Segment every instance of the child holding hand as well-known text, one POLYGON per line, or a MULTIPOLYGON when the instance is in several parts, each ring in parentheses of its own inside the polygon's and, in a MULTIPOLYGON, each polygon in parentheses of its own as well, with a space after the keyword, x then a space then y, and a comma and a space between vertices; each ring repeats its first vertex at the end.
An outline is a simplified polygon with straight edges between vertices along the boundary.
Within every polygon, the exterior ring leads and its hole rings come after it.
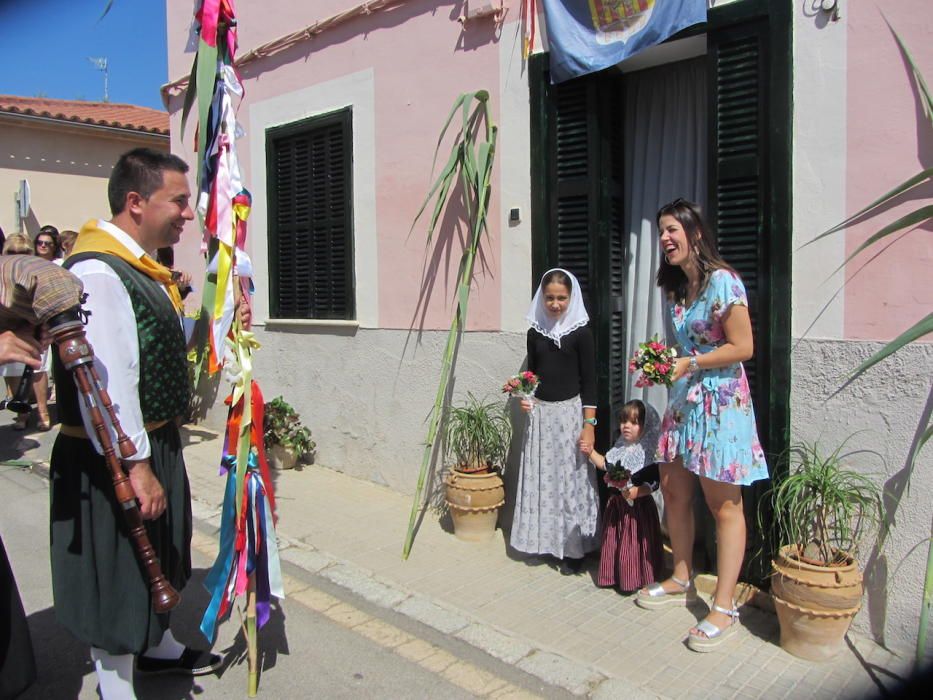
POLYGON ((597 582, 598 586, 618 586, 623 593, 631 593, 656 580, 662 566, 662 550, 660 526, 657 508, 651 495, 659 487, 659 473, 657 464, 651 463, 657 446, 659 421, 656 412, 639 400, 632 400, 622 406, 620 413, 619 439, 604 456, 592 449, 584 450, 595 467, 606 472, 604 479, 612 492, 605 509, 599 572, 597 582), (612 479, 610 473, 613 466, 622 467, 632 474, 628 482, 620 482, 612 479))

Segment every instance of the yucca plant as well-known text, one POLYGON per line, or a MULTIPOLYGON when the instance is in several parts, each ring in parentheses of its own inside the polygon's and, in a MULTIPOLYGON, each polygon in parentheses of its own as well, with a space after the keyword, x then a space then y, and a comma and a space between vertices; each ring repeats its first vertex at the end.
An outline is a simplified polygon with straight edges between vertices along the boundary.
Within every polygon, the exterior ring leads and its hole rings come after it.
POLYGON ((779 545, 797 545, 799 559, 815 565, 829 566, 845 563, 847 555, 857 557, 859 543, 881 523, 883 514, 880 488, 872 479, 847 467, 841 446, 828 455, 822 454, 816 443, 801 443, 791 447, 788 453, 788 469, 785 476, 776 478, 771 491, 774 522, 779 545))
POLYGON ((463 405, 451 407, 446 418, 445 439, 445 450, 448 464, 458 471, 474 472, 501 467, 505 462, 509 448, 511 436, 511 423, 504 402, 484 402, 469 393, 463 405))
POLYGON ((428 432, 424 445, 423 457, 413 501, 409 524, 403 548, 403 558, 408 558, 412 544, 426 476, 443 416, 454 359, 466 321, 470 290, 475 262, 479 254, 480 244, 484 233, 488 234, 486 219, 488 210, 497 128, 491 121, 488 91, 482 91, 462 94, 456 99, 441 131, 435 151, 435 164, 442 141, 458 112, 461 118, 447 162, 430 189, 413 221, 412 230, 433 198, 435 202, 427 232, 427 245, 431 244, 436 225, 458 182, 461 186, 462 201, 468 222, 468 235, 460 260, 455 308, 443 356, 439 384, 429 420, 428 432), (481 131, 485 140, 479 141, 477 136, 481 131))

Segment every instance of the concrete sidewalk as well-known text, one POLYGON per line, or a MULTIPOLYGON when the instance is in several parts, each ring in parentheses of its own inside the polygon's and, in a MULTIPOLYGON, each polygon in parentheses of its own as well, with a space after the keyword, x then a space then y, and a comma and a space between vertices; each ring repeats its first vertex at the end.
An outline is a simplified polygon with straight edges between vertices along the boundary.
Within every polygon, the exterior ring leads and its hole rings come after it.
MULTIPOLYGON (((594 585, 596 561, 582 575, 566 576, 538 560, 510 559, 500 530, 491 542, 480 544, 458 541, 431 512, 425 514, 409 560, 402 560, 401 551, 412 499, 389 489, 317 465, 277 473, 276 488, 283 559, 323 575, 371 601, 396 610, 465 641, 544 680, 577 694, 598 697, 737 698, 851 698, 878 695, 908 673, 909 659, 895 656, 869 640, 850 634, 850 648, 830 663, 809 663, 785 653, 777 644, 778 627, 775 615, 744 605, 741 630, 714 654, 696 654, 681 643, 688 629, 707 612, 705 608, 646 611, 635 606, 632 599, 594 585)), ((224 481, 216 476, 220 446, 218 436, 199 428, 187 428, 186 458, 198 517, 218 524, 224 481)))
MULTIPOLYGON (((893 654, 866 639, 850 633, 848 649, 830 663, 809 663, 785 653, 777 644, 778 628, 774 615, 747 605, 742 608, 742 629, 713 654, 695 654, 682 643, 687 630, 705 614, 706 608, 645 611, 634 605, 633 599, 594 585, 596 561, 582 574, 568 577, 536 559, 518 560, 509 557, 500 530, 488 544, 462 543, 430 512, 425 515, 408 561, 400 557, 412 499, 389 489, 316 465, 275 474, 282 559, 321 575, 376 604, 390 608, 462 640, 545 681, 581 695, 632 700, 642 697, 687 698, 857 698, 877 696, 907 676, 911 659, 893 654)), ((195 425, 183 430, 196 519, 218 527, 225 480, 216 475, 221 445, 219 435, 195 425)), ((47 462, 54 432, 29 434, 20 444, 25 459, 47 462)))

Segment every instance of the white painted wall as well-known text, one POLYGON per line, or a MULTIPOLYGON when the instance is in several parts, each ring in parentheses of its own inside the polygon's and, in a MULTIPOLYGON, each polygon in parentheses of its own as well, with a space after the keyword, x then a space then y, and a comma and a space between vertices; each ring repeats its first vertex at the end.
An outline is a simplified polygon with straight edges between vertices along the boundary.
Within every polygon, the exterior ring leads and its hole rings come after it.
POLYGON ((793 146, 793 197, 792 334, 793 338, 844 338, 844 294, 834 295, 844 281, 843 273, 830 274, 845 261, 845 234, 830 236, 801 250, 801 246, 846 218, 846 19, 831 23, 824 12, 795 11, 793 30, 794 71, 793 146))
MULTIPOLYGON (((837 224, 867 201, 847 202, 851 160, 858 156, 848 138, 849 120, 869 118, 851 111, 846 82, 852 79, 849 52, 867 48, 847 46, 847 4, 843 4, 839 21, 831 21, 825 13, 811 10, 810 3, 795 3, 793 31, 793 224, 791 442, 816 442, 829 454, 847 439, 848 464, 885 487, 892 529, 882 548, 870 539, 858 555, 864 569, 866 597, 852 628, 908 654, 916 639, 927 547, 915 547, 929 538, 933 484, 928 477, 933 464, 933 450, 929 448, 919 456, 909 492, 906 488, 907 458, 933 408, 933 346, 923 343, 901 351, 842 389, 850 372, 884 344, 846 339, 844 293, 833 296, 844 282, 842 274, 830 275, 846 258, 847 233, 838 233, 814 245, 800 247, 820 233, 837 224)), ((882 304, 888 290, 877 286, 874 298, 882 304)), ((891 265, 890 259, 879 259, 875 265, 891 265)), ((915 319, 902 318, 905 327, 915 319)), ((891 79, 907 79, 901 73, 891 79)))
POLYGON ((521 55, 521 42, 519 21, 504 25, 502 32, 503 40, 499 42, 499 65, 500 75, 499 116, 500 126, 496 157, 499 164, 499 183, 501 247, 501 327, 503 331, 524 332, 528 326, 524 318, 533 292, 531 256, 530 127, 529 92, 526 66, 521 55), (511 208, 520 209, 521 219, 517 224, 508 222, 511 208))

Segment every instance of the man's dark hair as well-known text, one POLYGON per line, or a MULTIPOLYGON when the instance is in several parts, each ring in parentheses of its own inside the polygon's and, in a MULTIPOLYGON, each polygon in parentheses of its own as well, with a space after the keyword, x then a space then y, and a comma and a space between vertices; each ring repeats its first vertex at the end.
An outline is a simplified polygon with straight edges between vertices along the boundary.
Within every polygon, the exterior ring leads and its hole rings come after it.
POLYGON ((112 215, 120 214, 125 209, 126 197, 129 192, 136 192, 146 200, 157 190, 163 186, 163 172, 166 170, 186 173, 189 167, 183 160, 173 154, 156 151, 148 148, 137 148, 123 154, 114 167, 108 183, 108 199, 112 215))

